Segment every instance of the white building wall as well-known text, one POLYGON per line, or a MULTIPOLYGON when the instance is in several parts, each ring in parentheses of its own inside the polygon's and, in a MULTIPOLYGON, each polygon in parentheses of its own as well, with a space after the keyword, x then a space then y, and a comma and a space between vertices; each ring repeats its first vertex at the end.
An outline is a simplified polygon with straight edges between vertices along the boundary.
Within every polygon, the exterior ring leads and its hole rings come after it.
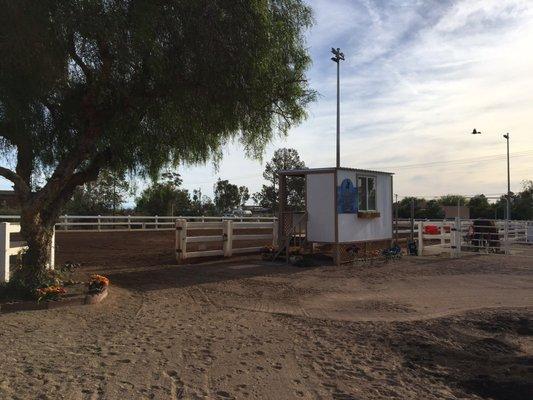
POLYGON ((377 210, 380 214, 380 217, 369 219, 359 219, 356 214, 338 214, 339 242, 350 242, 389 239, 392 238, 393 233, 392 222, 392 203, 391 182, 392 178, 389 174, 373 173, 369 173, 342 169, 337 171, 337 187, 346 178, 351 179, 354 185, 357 185, 357 175, 372 176, 376 176, 376 198, 377 210))
POLYGON ((334 173, 311 173, 306 175, 306 190, 308 215, 307 230, 307 240, 311 242, 335 242, 335 194, 334 173))

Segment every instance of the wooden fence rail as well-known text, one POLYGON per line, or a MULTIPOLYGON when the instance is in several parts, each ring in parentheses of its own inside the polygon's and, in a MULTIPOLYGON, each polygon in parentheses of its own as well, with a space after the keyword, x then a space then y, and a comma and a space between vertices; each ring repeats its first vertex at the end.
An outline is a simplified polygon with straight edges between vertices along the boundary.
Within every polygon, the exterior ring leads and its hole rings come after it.
POLYGON ((260 246, 236 247, 235 244, 240 241, 255 242, 267 242, 275 247, 277 240, 277 221, 263 222, 238 222, 231 220, 226 220, 215 222, 190 222, 185 219, 179 219, 176 223, 175 228, 176 232, 175 239, 175 244, 176 260, 181 263, 188 259, 200 257, 218 256, 229 257, 234 254, 238 254, 259 252, 264 246, 260 246), (214 231, 217 232, 213 234, 197 235, 194 236, 190 235, 191 231, 197 231, 204 230, 214 231), (188 245, 193 243, 204 245, 205 249, 199 249, 191 250, 188 245), (218 244, 217 249, 207 249, 207 244, 214 244, 218 244), (253 229, 255 233, 244 234, 239 232, 253 229), (257 230, 264 230, 271 233, 264 233, 260 234, 256 233, 257 230))

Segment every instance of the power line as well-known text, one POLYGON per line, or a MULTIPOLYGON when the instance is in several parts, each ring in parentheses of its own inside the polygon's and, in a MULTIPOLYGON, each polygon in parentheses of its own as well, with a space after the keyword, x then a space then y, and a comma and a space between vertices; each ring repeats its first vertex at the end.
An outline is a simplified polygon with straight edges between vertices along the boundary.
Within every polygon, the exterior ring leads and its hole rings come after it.
MULTIPOLYGON (((506 154, 500 154, 498 155, 494 155, 477 157, 473 157, 460 159, 450 160, 434 161, 425 163, 409 164, 400 165, 394 166, 383 166, 379 168, 388 169, 407 169, 425 167, 431 166, 460 165, 470 164, 474 163, 491 161, 498 160, 506 160, 506 154)), ((533 149, 527 151, 512 153, 509 157, 515 158, 522 157, 533 156, 533 149)))

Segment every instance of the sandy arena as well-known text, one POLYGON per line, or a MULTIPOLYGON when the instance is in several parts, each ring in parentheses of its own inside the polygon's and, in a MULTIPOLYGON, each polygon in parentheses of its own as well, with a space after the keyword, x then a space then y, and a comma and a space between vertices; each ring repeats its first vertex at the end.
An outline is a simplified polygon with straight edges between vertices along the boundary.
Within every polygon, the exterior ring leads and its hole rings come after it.
POLYGON ((0 399, 445 399, 466 399, 523 400, 533 398, 533 257, 473 256, 458 260, 406 259, 386 264, 335 267, 330 265, 302 269, 248 258, 236 259, 232 262, 177 266, 173 254, 173 232, 141 232, 133 233, 58 233, 57 262, 81 261, 80 275, 100 272, 112 279, 111 295, 99 305, 0 314, 0 399))

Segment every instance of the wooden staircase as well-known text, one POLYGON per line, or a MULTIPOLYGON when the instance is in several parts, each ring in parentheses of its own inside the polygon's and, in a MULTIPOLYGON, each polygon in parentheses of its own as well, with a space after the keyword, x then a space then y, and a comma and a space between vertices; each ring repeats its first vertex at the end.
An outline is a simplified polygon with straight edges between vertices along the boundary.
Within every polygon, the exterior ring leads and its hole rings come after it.
POLYGON ((290 254, 292 249, 297 248, 299 249, 300 254, 302 254, 307 243, 306 239, 307 217, 307 212, 301 213, 283 213, 280 223, 280 232, 278 242, 278 250, 273 257, 274 261, 284 253, 286 262, 289 263, 290 254))

